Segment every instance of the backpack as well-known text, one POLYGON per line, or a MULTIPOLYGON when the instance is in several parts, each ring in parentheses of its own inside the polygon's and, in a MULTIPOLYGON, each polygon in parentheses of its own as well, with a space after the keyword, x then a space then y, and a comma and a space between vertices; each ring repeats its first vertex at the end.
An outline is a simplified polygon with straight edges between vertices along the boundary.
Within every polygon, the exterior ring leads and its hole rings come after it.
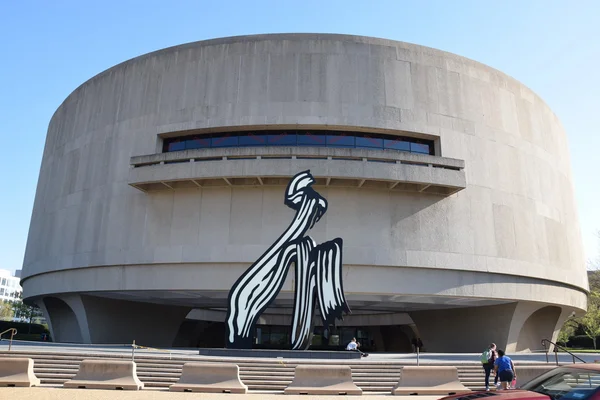
POLYGON ((480 360, 482 364, 487 364, 492 357, 492 353, 490 349, 486 349, 482 354, 481 353, 480 360))

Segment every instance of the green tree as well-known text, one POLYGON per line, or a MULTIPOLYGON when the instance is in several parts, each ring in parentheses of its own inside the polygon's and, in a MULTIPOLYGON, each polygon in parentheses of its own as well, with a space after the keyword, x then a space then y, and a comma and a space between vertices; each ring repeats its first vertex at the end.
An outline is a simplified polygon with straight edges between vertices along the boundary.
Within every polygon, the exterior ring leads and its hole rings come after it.
POLYGON ((29 305, 22 301, 22 294, 18 293, 17 299, 12 303, 12 308, 15 317, 26 320, 29 324, 29 332, 30 334, 31 324, 33 319, 42 315, 41 311, 38 307, 29 305))
POLYGON ((579 323, 586 335, 592 339, 594 347, 597 350, 596 337, 600 335, 600 296, 598 292, 591 292, 589 297, 588 308, 587 312, 584 316, 580 318, 579 323))
POLYGON ((14 313, 11 302, 5 300, 5 301, 1 302, 0 305, 0 320, 11 320, 14 315, 14 313))
MULTIPOLYGON (((588 310, 584 316, 577 318, 571 318, 566 321, 559 334, 558 341, 566 343, 571 336, 584 334, 591 338, 594 344, 594 348, 597 349, 596 337, 600 335, 600 253, 596 259, 588 261, 588 279, 590 291, 588 299, 588 310)), ((600 243, 600 230, 597 234, 600 243)))

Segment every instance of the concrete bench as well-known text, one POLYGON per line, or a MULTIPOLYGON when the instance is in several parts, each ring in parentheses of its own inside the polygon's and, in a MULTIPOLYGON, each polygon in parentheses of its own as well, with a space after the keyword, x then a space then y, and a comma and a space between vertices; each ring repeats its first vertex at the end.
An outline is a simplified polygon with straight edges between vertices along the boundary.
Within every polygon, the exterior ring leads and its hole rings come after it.
POLYGON ((34 374, 33 369, 34 361, 30 358, 2 357, 0 360, 0 386, 5 387, 23 387, 40 386, 40 380, 34 374))
POLYGON ((184 363, 181 376, 178 382, 169 387, 169 391, 182 392, 228 393, 245 394, 248 390, 247 386, 243 384, 240 378, 238 365, 234 364, 224 363, 192 362, 194 363, 184 363))
POLYGON ((293 380, 289 386, 283 390, 285 395, 293 394, 298 395, 302 394, 315 395, 338 395, 342 394, 349 395, 362 395, 362 390, 353 383, 351 372, 351 368, 348 366, 324 365, 326 366, 316 365, 300 365, 296 366, 293 380))
POLYGON ((406 366, 402 368, 400 381, 392 391, 393 395, 449 395, 470 392, 459 380, 457 368, 452 366, 406 366))
POLYGON ((74 378, 62 384, 66 388, 108 389, 133 390, 140 390, 145 386, 138 378, 136 372, 136 365, 134 361, 111 360, 83 360, 80 365, 77 373, 74 378))
POLYGON ((546 372, 557 367, 552 365, 544 366, 522 366, 520 365, 515 367, 517 378, 517 388, 518 388, 536 378, 546 372))

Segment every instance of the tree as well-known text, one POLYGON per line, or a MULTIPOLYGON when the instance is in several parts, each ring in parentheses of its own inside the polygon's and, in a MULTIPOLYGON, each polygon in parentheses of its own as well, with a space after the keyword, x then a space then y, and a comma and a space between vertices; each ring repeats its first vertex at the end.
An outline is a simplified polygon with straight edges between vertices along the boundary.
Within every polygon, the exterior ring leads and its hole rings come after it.
MULTIPOLYGON (((36 306, 32 306, 28 305, 22 301, 22 294, 18 292, 17 298, 12 304, 12 308, 15 317, 25 320, 31 325, 32 321, 34 317, 38 317, 42 315, 41 310, 36 306)), ((30 325, 29 327, 29 334, 31 327, 30 325)))
POLYGON ((592 339, 594 347, 597 350, 596 337, 600 335, 600 294, 597 292, 591 292, 589 298, 588 309, 585 315, 581 317, 579 321, 580 325, 587 336, 592 339))
POLYGON ((0 305, 0 320, 11 320, 14 314, 11 302, 5 300, 5 301, 1 302, 0 305))
MULTIPOLYGON (((591 260, 588 260, 588 270, 590 270, 597 271, 600 267, 600 230, 598 231, 597 231, 596 235, 598 239, 599 246, 598 247, 598 253, 595 259, 591 260)), ((591 287, 591 282, 590 285, 591 287)))

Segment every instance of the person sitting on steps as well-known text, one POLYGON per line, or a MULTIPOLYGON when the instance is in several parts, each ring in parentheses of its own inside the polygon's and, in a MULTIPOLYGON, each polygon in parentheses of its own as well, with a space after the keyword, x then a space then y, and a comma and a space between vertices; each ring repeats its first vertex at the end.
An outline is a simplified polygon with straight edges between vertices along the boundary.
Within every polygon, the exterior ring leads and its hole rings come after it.
POLYGON ((359 348, 361 343, 357 342, 356 338, 352 338, 352 339, 348 344, 346 348, 346 350, 352 351, 356 351, 360 353, 362 357, 364 357, 368 356, 368 353, 366 353, 362 352, 359 348))

